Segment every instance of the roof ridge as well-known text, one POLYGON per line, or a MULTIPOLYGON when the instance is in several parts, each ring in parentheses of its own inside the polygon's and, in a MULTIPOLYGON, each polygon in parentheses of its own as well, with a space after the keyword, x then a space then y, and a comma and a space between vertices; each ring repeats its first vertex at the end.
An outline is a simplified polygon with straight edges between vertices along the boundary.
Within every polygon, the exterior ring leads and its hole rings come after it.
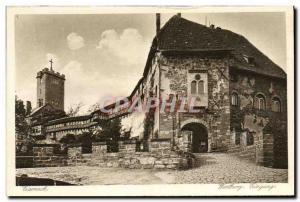
MULTIPOLYGON (((247 66, 246 61, 242 57, 242 55, 254 56, 258 66, 249 67, 251 70, 277 77, 286 78, 286 74, 284 70, 254 45, 243 35, 227 29, 219 28, 214 28, 208 27, 200 23, 186 19, 177 15, 174 15, 167 21, 155 37, 152 45, 157 50, 174 50, 178 49, 182 50, 201 49, 211 50, 222 49, 233 49, 234 55, 238 61, 244 63, 243 65, 247 66), (157 45, 153 44, 157 41, 157 45)), ((150 50, 148 57, 154 57, 150 50)), ((144 72, 148 72, 146 68, 144 72)), ((147 67, 150 64, 146 64, 147 67)))

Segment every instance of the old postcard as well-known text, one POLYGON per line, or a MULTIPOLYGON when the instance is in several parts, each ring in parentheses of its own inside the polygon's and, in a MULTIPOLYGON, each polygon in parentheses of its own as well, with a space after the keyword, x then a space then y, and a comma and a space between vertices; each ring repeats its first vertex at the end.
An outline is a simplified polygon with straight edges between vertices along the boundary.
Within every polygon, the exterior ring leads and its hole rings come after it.
POLYGON ((294 90, 293 7, 287 7, 70 7, 7 7, 7 195, 12 196, 249 196, 294 196, 294 90))

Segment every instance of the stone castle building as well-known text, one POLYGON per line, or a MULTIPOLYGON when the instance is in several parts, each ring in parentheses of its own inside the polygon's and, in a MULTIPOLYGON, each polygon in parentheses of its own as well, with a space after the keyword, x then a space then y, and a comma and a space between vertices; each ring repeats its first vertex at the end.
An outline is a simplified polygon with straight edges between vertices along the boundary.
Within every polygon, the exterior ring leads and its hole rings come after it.
MULTIPOLYGON (((38 123, 43 135, 61 137, 72 130, 75 134, 81 132, 90 127, 96 127, 99 120, 108 119, 119 117, 124 122, 131 124, 131 137, 136 137, 146 144, 155 140, 170 140, 170 150, 180 150, 193 153, 206 152, 237 152, 254 160, 259 163, 268 160, 269 150, 273 160, 271 164, 281 167, 287 167, 287 102, 286 73, 245 38, 240 35, 213 25, 209 27, 185 19, 179 14, 174 16, 160 29, 160 15, 157 13, 157 32, 150 49, 142 77, 138 82, 128 99, 133 101, 138 97, 145 101, 153 97, 161 98, 171 101, 175 98, 176 102, 180 102, 180 98, 195 99, 193 103, 187 103, 184 107, 198 109, 197 113, 191 112, 167 111, 153 110, 149 112, 128 112, 130 106, 114 109, 114 104, 107 107, 113 109, 109 114, 98 110, 85 117, 74 117, 70 118, 60 114, 60 119, 50 120, 38 123), (145 128, 145 122, 149 123, 145 128), (268 144, 273 146, 268 148, 268 144)), ((48 70, 44 70, 38 73, 38 98, 39 108, 48 104, 57 110, 64 110, 63 93, 64 77, 48 70)), ((164 103, 158 102, 158 108, 164 103)))

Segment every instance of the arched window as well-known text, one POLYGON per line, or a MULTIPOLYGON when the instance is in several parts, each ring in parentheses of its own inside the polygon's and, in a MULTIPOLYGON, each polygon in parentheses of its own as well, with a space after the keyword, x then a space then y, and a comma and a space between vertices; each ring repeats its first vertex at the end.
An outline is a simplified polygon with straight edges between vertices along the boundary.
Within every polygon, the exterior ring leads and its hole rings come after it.
POLYGON ((200 94, 200 95, 205 93, 205 87, 204 83, 205 84, 203 80, 201 80, 201 78, 200 74, 196 74, 194 77, 194 79, 191 83, 191 94, 200 94))
POLYGON ((272 111, 275 112, 281 112, 281 102, 279 98, 277 97, 273 97, 272 102, 272 111))
POLYGON ((255 98, 255 108, 259 110, 264 110, 266 109, 266 105, 265 98, 262 94, 257 94, 255 98))
POLYGON ((197 82, 196 81, 192 81, 191 84, 191 94, 196 94, 197 93, 196 88, 197 82))
POLYGON ((203 94, 204 92, 204 81, 198 81, 198 94, 203 94))
POLYGON ((233 94, 232 92, 231 98, 231 102, 232 106, 238 106, 238 94, 234 92, 233 94))

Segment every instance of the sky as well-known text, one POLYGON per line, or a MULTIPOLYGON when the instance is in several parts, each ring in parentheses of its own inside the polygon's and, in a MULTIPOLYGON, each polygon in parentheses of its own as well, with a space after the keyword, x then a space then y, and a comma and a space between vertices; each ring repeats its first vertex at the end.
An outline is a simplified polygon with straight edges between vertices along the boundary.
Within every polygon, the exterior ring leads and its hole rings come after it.
MULTIPOLYGON (((66 75, 65 86, 65 111, 71 106, 80 103, 84 104, 80 113, 85 114, 89 107, 107 97, 121 97, 129 95, 142 75, 146 62, 147 57, 156 28, 155 14, 101 14, 93 15, 87 14, 75 15, 70 14, 66 15, 18 15, 15 19, 16 83, 16 95, 24 101, 28 100, 32 102, 33 107, 36 107, 36 73, 43 68, 50 66, 49 60, 53 59, 53 69, 66 75)), ((282 68, 286 70, 286 43, 285 18, 284 13, 207 13, 187 14, 183 13, 182 17, 201 24, 211 23, 224 29, 230 30, 244 36, 260 50, 282 68)), ((169 14, 161 14, 161 26, 173 15, 169 14)))

